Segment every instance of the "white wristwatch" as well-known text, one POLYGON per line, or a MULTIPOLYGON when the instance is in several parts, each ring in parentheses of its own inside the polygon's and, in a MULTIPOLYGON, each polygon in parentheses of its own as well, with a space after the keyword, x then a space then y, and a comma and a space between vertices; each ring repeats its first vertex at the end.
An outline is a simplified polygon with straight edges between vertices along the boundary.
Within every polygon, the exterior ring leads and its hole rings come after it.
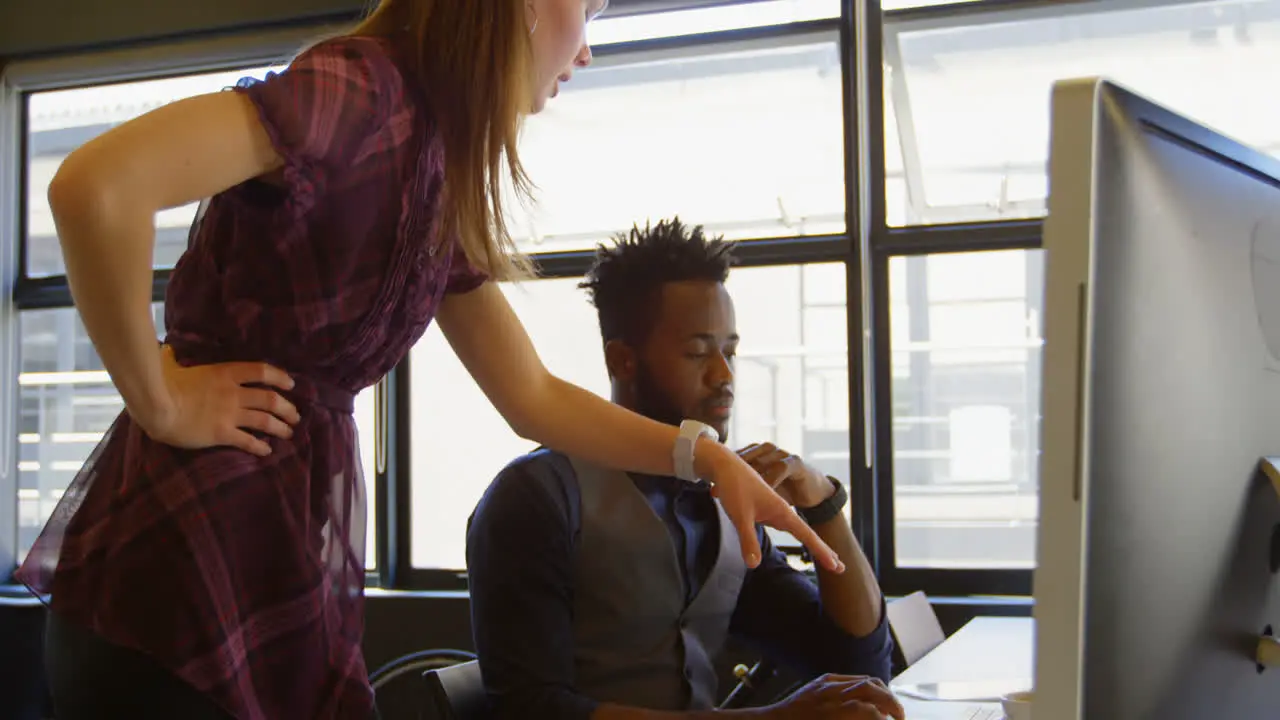
POLYGON ((698 437, 705 436, 714 440, 718 440, 718 434, 715 429, 703 423, 693 420, 685 419, 680 426, 680 430, 673 449, 673 461, 676 478, 695 483, 699 481, 694 470, 695 447, 698 437))

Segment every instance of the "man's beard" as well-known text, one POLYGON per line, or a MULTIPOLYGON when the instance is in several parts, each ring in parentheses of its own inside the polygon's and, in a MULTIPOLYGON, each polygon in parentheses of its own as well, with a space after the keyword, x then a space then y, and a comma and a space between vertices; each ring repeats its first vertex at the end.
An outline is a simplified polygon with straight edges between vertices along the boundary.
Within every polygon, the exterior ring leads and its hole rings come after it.
POLYGON ((638 366, 635 381, 635 398, 637 405, 637 411, 641 414, 657 421, 673 425, 679 425, 685 419, 685 414, 658 386, 642 363, 638 366))

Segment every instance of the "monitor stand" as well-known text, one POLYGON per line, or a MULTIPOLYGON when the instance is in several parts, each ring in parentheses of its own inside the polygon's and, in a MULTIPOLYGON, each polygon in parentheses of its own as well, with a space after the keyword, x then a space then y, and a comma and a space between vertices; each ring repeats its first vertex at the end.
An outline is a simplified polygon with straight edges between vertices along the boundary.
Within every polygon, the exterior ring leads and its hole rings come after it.
POLYGON ((1280 493, 1280 456, 1266 456, 1261 459, 1259 464, 1261 469, 1264 474, 1270 481, 1278 493, 1280 493))
MULTIPOLYGON (((1273 634, 1272 626, 1268 625, 1259 636, 1255 654, 1259 674, 1268 668, 1280 668, 1280 639, 1273 634)), ((1276 492, 1280 495, 1280 456, 1265 456, 1260 461, 1259 466, 1264 475, 1268 478, 1276 492)), ((1270 568, 1273 574, 1280 572, 1280 524, 1273 531, 1270 552, 1270 568)))

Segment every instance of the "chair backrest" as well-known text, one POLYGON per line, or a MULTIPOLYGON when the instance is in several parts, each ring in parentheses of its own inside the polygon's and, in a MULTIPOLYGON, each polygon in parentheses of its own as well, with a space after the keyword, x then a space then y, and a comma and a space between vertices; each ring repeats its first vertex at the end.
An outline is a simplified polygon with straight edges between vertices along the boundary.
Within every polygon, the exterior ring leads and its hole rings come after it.
POLYGON ((0 715, 9 720, 38 720, 52 715, 51 703, 47 697, 47 684, 42 659, 46 610, 41 598, 29 594, 25 587, 0 588, 0 642, 0 715))
POLYGON ((441 720, 485 720, 489 715, 489 708, 478 661, 474 660, 443 668, 425 671, 423 677, 441 720))
POLYGON ((887 604, 888 623, 904 668, 913 664, 944 641, 946 637, 939 621, 925 593, 918 591, 887 604))

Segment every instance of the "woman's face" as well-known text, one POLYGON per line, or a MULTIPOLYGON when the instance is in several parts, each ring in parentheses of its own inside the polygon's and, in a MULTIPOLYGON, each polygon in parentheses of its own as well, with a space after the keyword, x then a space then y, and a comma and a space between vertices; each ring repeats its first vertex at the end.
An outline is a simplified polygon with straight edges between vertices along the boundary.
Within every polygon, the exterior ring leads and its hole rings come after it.
POLYGON ((560 83, 569 81, 576 67, 586 67, 591 61, 591 52, 586 39, 586 24, 603 11, 607 5, 607 0, 525 0, 527 18, 533 55, 534 81, 532 114, 541 111, 549 99, 558 93, 560 83))

